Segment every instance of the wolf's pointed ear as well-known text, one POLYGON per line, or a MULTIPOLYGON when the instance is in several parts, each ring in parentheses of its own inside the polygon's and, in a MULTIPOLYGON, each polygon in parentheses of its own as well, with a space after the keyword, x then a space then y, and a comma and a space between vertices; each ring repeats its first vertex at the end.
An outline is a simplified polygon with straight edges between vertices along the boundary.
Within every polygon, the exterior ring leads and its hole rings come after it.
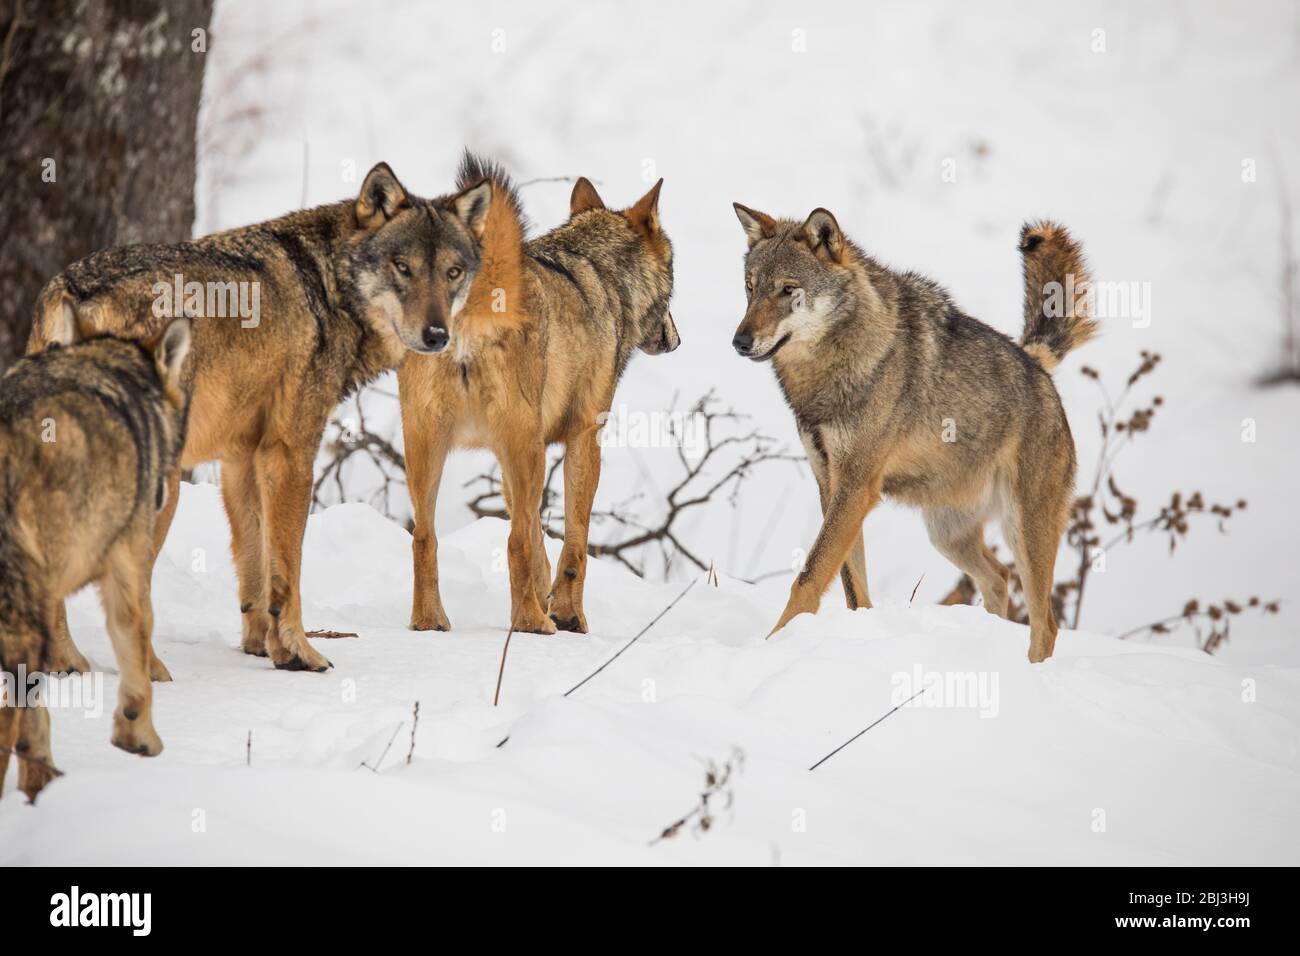
POLYGON ((481 239, 485 228, 487 215, 490 208, 492 195, 492 184, 490 180, 485 179, 447 200, 445 208, 463 224, 476 239, 481 239))
POLYGON ((375 229, 384 224, 402 209, 411 206, 409 195, 386 163, 380 162, 371 169, 363 183, 355 205, 356 224, 365 229, 375 229))
POLYGON ((737 202, 733 202, 733 207, 746 234, 750 248, 762 239, 772 237, 775 233, 776 221, 766 214, 749 208, 737 202))
POLYGON ((659 229, 658 202, 663 181, 661 177, 653 187, 626 212, 627 217, 634 227, 648 236, 654 235, 659 229))
POLYGON ((160 378, 167 389, 179 389, 182 366, 190 350, 192 338, 192 324, 190 318, 183 317, 172 320, 161 334, 154 339, 150 346, 160 378))
POLYGON ((843 234, 834 216, 825 208, 818 208, 811 213, 802 227, 803 238, 815 255, 824 256, 837 263, 842 261, 845 245, 843 234))
POLYGON ((570 206, 570 216, 592 209, 606 209, 604 202, 598 194, 593 184, 585 177, 580 177, 576 183, 571 195, 570 206))

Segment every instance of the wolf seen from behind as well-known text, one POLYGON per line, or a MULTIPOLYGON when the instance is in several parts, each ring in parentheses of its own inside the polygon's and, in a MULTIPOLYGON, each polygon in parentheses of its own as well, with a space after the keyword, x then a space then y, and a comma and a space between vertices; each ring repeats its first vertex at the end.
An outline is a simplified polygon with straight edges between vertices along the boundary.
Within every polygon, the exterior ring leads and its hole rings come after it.
POLYGON ((8 692, 0 716, 0 785, 12 751, 19 755, 18 786, 32 798, 53 775, 48 714, 39 697, 29 700, 27 683, 40 672, 65 598, 92 581, 98 584, 120 677, 118 703, 113 719, 112 743, 134 754, 158 755, 163 745, 153 725, 150 650, 153 616, 150 592, 158 518, 173 491, 167 486, 184 446, 188 399, 180 384, 181 370, 191 343, 191 321, 177 318, 148 340, 130 341, 106 335, 85 336, 70 300, 62 301, 48 351, 16 362, 0 380, 0 658, 8 692))

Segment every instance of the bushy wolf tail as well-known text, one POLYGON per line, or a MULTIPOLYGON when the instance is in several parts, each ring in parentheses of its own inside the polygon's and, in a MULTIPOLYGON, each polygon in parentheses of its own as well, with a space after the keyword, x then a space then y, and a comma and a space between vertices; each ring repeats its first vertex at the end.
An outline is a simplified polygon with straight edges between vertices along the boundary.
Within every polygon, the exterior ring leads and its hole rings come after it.
POLYGON ((1089 273, 1081 248, 1062 225, 1044 220, 1027 223, 1021 229, 1020 242, 1025 282, 1024 329, 1020 344, 1046 371, 1051 372, 1071 350, 1087 342, 1097 334, 1098 324, 1092 317, 1089 273))

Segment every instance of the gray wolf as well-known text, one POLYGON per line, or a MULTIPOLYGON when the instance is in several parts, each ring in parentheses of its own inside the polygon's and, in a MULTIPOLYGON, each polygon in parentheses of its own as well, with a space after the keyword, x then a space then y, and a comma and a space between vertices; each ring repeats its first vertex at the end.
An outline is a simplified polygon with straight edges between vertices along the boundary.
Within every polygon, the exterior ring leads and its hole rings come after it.
POLYGON ((934 547, 977 583, 987 610, 1006 617, 1008 572, 986 545, 982 528, 991 517, 999 520, 1024 584, 1030 621, 1029 659, 1036 663, 1052 655, 1058 629, 1050 608, 1054 564, 1072 495, 1076 461, 1069 425, 1049 373, 1069 351, 1090 339, 1097 329, 1086 307, 1087 272, 1080 247, 1061 226, 1045 221, 1024 226, 1020 244, 1025 278, 1024 331, 1018 343, 962 312, 942 287, 923 276, 886 269, 846 237, 831 212, 817 208, 805 221, 780 220, 735 203, 749 246, 745 259, 746 313, 732 341, 737 353, 754 361, 771 362, 817 478, 824 521, 773 634, 800 613, 814 612, 837 570, 850 608, 869 607, 862 522, 883 495, 921 509, 934 547), (1059 293, 1064 287, 1077 292, 1066 302, 1059 293))
POLYGON ((453 346, 440 355, 410 355, 398 371, 406 456, 406 473, 414 509, 412 629, 450 629, 440 597, 434 510, 445 457, 455 447, 489 448, 498 458, 511 525, 508 548, 512 629, 537 633, 588 630, 583 601, 590 514, 601 468, 599 429, 621 375, 635 350, 657 355, 675 349, 680 340, 668 307, 673 285, 672 247, 659 222, 658 203, 662 179, 628 209, 610 210, 587 179, 579 179, 572 193, 568 222, 529 241, 519 198, 508 176, 497 166, 467 153, 459 173, 460 188, 485 180, 493 193, 481 240, 481 268, 467 304, 452 324, 453 346), (564 443, 565 540, 553 586, 539 517, 547 446, 564 443))
MULTIPOLYGON (((433 353, 448 347, 450 323, 465 301, 479 265, 476 240, 490 197, 487 185, 474 184, 436 204, 408 193, 385 163, 371 169, 356 197, 181 244, 129 246, 100 252, 78 262, 50 281, 41 296, 27 351, 43 350, 64 296, 95 330, 147 337, 180 308, 194 319, 194 345, 182 382, 192 401, 188 438, 178 467, 219 460, 221 490, 230 524, 243 621, 241 647, 246 653, 269 657, 278 669, 325 671, 331 663, 308 642, 302 623, 299 585, 302 540, 311 500, 313 461, 331 412, 349 393, 412 353, 433 353), (258 315, 246 314, 255 302, 258 315)), ((85 668, 60 617, 50 663, 52 669, 85 668)), ((160 518, 160 543, 174 510, 179 469, 171 479, 170 505, 160 518)), ((151 666, 156 679, 166 679, 166 668, 153 656, 151 666)))
MULTIPOLYGON (((63 300, 58 327, 49 326, 51 349, 16 362, 0 380, 0 659, 17 694, 17 675, 36 675, 41 668, 65 597, 94 581, 99 587, 120 675, 119 698, 113 721, 112 743, 126 751, 151 756, 163 749, 151 715, 150 644, 153 620, 150 587, 159 514, 171 492, 168 483, 185 443, 187 400, 179 381, 192 336, 189 319, 175 319, 151 339, 133 342, 103 335, 85 336, 70 300, 63 300)), ((32 798, 51 777, 48 712, 42 707, 21 707, 12 699, 0 708, 0 745, 20 753, 19 787, 32 798)), ((0 788, 10 759, 0 750, 0 788)))

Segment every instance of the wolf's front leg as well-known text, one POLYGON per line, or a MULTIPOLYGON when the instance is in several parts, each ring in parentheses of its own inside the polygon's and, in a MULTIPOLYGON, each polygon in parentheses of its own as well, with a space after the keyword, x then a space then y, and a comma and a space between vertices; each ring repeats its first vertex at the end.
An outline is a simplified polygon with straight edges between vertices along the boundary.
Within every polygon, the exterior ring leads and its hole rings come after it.
POLYGON ((312 484, 311 456, 280 441, 261 446, 256 453, 256 469, 268 550, 264 561, 266 608, 274 623, 266 634, 267 651, 276 669, 324 672, 333 665, 309 644, 302 623, 300 584, 302 542, 311 502, 312 484))
POLYGON ((590 517, 601 469, 601 452, 598 429, 592 428, 581 431, 567 442, 564 465, 565 505, 564 543, 551 592, 549 615, 560 629, 586 634, 588 627, 583 604, 590 517))
MULTIPOLYGON (((839 570, 847 606, 851 609, 870 608, 871 604, 867 588, 864 539, 860 527, 857 536, 849 551, 847 559, 839 570)), ((833 489, 833 467, 823 439, 816 429, 801 430, 800 437, 817 482, 821 509, 825 518, 833 489)))
POLYGON ((821 597, 849 556, 850 549, 861 532, 863 520, 880 499, 881 479, 876 477, 861 485, 842 483, 837 485, 828 499, 823 525, 807 558, 804 569, 795 580, 785 610, 768 637, 780 630, 800 613, 816 613, 821 597))
POLYGON ((545 634, 555 634, 556 624, 548 617, 542 601, 545 584, 539 585, 539 571, 545 556, 537 552, 542 542, 540 508, 545 469, 545 446, 536 438, 539 428, 528 439, 521 438, 498 454, 504 483, 508 488, 508 503, 511 527, 508 542, 508 560, 512 599, 511 628, 517 631, 545 634))
POLYGON ((267 597, 265 593, 265 558, 263 545, 262 504, 252 456, 222 459, 220 471, 220 487, 231 530, 231 548, 237 575, 242 623, 241 649, 244 653, 261 657, 267 657, 267 635, 272 630, 274 621, 267 612, 267 597))
POLYGON ((414 529, 412 542, 413 588, 410 629, 450 631, 451 625, 440 598, 439 576, 435 519, 437 497, 446 457, 450 448, 452 423, 448 414, 427 409, 406 400, 409 390, 403 382, 402 395, 403 401, 402 420, 404 435, 406 477, 414 512, 414 529))

